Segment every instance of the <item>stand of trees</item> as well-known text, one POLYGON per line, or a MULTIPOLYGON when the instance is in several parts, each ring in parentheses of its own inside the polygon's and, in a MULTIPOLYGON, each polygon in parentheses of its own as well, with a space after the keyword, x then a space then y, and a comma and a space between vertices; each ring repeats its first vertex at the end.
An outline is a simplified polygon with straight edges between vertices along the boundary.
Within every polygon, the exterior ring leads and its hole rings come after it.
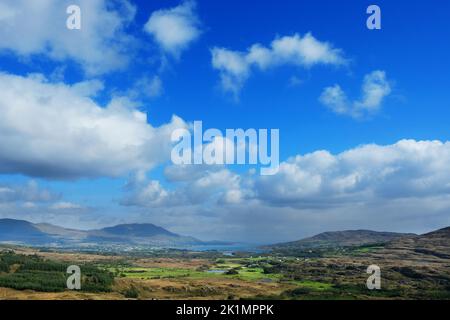
MULTIPOLYGON (((5 253, 0 253, 0 287, 6 287, 21 290, 27 289, 46 292, 58 292, 67 290, 67 286, 66 282, 69 275, 66 272, 68 266, 77 263, 64 263, 53 261, 43 259, 37 256, 17 255, 10 251, 5 253)), ((110 291, 115 278, 110 272, 100 269, 93 265, 86 264, 80 265, 81 271, 81 291, 90 292, 105 292, 110 291)))

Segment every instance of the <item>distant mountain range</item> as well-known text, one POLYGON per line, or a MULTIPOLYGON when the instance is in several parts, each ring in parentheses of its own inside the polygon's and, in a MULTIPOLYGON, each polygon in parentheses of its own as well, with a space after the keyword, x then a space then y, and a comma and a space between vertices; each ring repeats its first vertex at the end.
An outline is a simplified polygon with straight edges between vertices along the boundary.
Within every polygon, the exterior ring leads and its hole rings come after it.
POLYGON ((84 247, 113 245, 132 246, 163 247, 181 247, 197 245, 219 245, 228 244, 216 241, 207 242, 191 237, 178 235, 158 226, 151 224, 123 224, 96 230, 91 230, 85 231, 65 228, 45 223, 41 223, 35 224, 24 220, 6 219, 0 219, 0 242, 34 246, 84 247))
POLYGON ((296 241, 276 244, 264 247, 264 248, 277 250, 282 249, 293 249, 300 250, 324 248, 343 247, 359 246, 364 245, 380 243, 386 243, 396 239, 399 239, 405 237, 413 237, 417 235, 413 234, 386 232, 381 232, 366 230, 350 230, 346 231, 325 232, 311 237, 296 241))
MULTIPOLYGON (((65 228, 45 223, 35 224, 24 220, 6 219, 0 219, 0 243, 16 244, 30 246, 47 246, 78 249, 117 246, 123 248, 140 246, 147 248, 151 247, 160 248, 188 248, 198 246, 211 248, 225 246, 232 246, 236 243, 216 241, 202 241, 193 237, 179 235, 153 224, 122 224, 95 230, 79 230, 65 228)), ((446 258, 450 258, 450 227, 422 235, 406 233, 381 232, 366 230, 355 230, 326 232, 301 240, 264 246, 262 249, 281 252, 287 252, 293 250, 302 250, 358 246, 374 244, 384 244, 386 250, 398 252, 405 250, 419 254, 429 254, 446 258)))

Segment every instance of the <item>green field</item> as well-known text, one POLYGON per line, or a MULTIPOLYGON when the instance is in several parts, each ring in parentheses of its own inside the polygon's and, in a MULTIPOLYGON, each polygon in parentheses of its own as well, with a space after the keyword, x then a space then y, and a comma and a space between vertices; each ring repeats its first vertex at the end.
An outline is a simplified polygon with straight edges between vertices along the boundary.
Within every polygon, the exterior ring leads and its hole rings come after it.
POLYGON ((265 273, 263 267, 248 267, 245 265, 251 265, 257 262, 264 261, 268 258, 248 258, 244 259, 240 258, 238 259, 227 259, 211 266, 205 270, 198 270, 186 268, 169 268, 151 267, 147 268, 128 266, 117 267, 109 266, 104 266, 108 271, 120 277, 139 279, 160 279, 183 278, 199 279, 206 278, 216 278, 237 279, 247 281, 283 282, 297 285, 301 287, 307 287, 314 290, 325 290, 331 288, 331 284, 311 281, 300 281, 288 279, 284 279, 283 274, 271 273, 265 273), (235 270, 234 274, 226 274, 231 270, 235 270))

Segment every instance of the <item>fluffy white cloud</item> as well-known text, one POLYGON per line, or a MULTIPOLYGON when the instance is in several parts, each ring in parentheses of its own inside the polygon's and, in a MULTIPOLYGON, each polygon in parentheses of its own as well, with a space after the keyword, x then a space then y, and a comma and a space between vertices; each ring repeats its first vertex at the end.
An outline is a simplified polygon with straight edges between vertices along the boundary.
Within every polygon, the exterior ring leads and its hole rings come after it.
POLYGON ((326 151, 320 151, 309 154, 296 156, 281 164, 278 175, 258 178, 255 184, 256 191, 260 200, 268 203, 282 206, 305 207, 316 207, 349 205, 357 203, 382 202, 391 199, 416 198, 424 198, 443 195, 450 195, 450 170, 448 166, 450 159, 450 142, 403 140, 395 144, 386 146, 372 145, 366 145, 346 151, 337 155, 333 155, 326 151))
POLYGON ((144 29, 147 33, 151 34, 156 42, 164 52, 178 58, 182 52, 194 41, 199 37, 201 33, 199 20, 196 13, 196 3, 193 1, 186 1, 179 6, 172 8, 159 10, 152 13, 147 23, 145 24, 144 29))
POLYGON ((395 144, 386 146, 374 145, 365 145, 334 155, 327 151, 318 151, 308 154, 295 156, 281 163, 278 174, 270 176, 261 176, 253 174, 237 174, 222 166, 173 165, 165 169, 165 175, 172 184, 172 190, 166 190, 156 181, 147 182, 143 177, 141 185, 133 185, 134 202, 129 200, 128 204, 139 205, 176 205, 217 203, 228 204, 248 203, 254 201, 276 206, 299 208, 313 208, 336 207, 361 203, 381 202, 394 199, 415 198, 423 198, 442 195, 450 195, 450 170, 447 165, 450 161, 450 142, 402 140, 395 144))
POLYGON ((298 155, 280 164, 279 173, 273 176, 239 175, 219 166, 215 167, 201 166, 173 166, 165 169, 166 176, 177 188, 164 195, 172 195, 178 201, 170 201, 177 204, 184 203, 194 204, 209 203, 241 203, 251 201, 257 201, 274 206, 283 206, 297 208, 313 208, 336 207, 365 203, 382 202, 395 199, 414 198, 425 198, 442 195, 450 195, 450 170, 447 165, 450 161, 450 142, 403 140, 395 144, 386 146, 374 145, 365 145, 334 155, 325 150, 303 155, 298 155))
POLYGON ((199 205, 238 204, 247 197, 246 192, 241 186, 241 176, 221 166, 174 165, 166 168, 165 174, 174 184, 172 189, 164 188, 159 181, 154 180, 148 181, 143 176, 135 176, 129 184, 128 189, 129 193, 121 203, 128 206, 157 207, 169 207, 199 205))
POLYGON ((338 84, 325 88, 319 99, 321 103, 328 107, 335 113, 347 115, 357 118, 369 114, 374 114, 381 108, 383 100, 391 93, 391 86, 384 71, 376 70, 365 76, 362 87, 362 96, 359 100, 351 101, 338 84))
POLYGON ((232 172, 227 169, 223 169, 216 171, 208 171, 200 178, 190 183, 186 189, 186 192, 191 201, 195 203, 200 203, 212 199, 221 203, 239 203, 244 196, 240 186, 241 178, 239 175, 232 172))
POLYGON ((170 205, 175 205, 174 200, 173 194, 164 188, 159 181, 154 180, 148 181, 145 177, 141 171, 137 176, 133 176, 127 187, 128 187, 129 192, 124 199, 121 200, 121 204, 127 206, 157 207, 165 206, 170 205))
POLYGON ((221 83, 222 88, 224 91, 231 92, 236 98, 250 74, 250 65, 247 63, 245 54, 225 49, 226 48, 213 48, 211 52, 212 54, 212 64, 214 68, 220 71, 221 83))
POLYGON ((135 13, 135 7, 125 0, 121 1, 93 0, 69 0, 57 1, 45 0, 39 1, 17 0, 3 0, 0 4, 0 51, 8 50, 25 57, 41 54, 47 55, 53 59, 60 61, 71 59, 77 61, 90 74, 96 74, 118 69, 125 67, 128 62, 131 38, 125 34, 124 29, 129 22, 133 20, 135 13), (78 5, 81 9, 81 30, 69 30, 66 26, 67 15, 66 10, 69 5, 78 5))
POLYGON ((252 68, 256 68, 263 70, 284 65, 293 65, 308 68, 318 64, 335 65, 335 66, 347 64, 341 49, 337 49, 327 42, 322 42, 313 37, 311 33, 307 33, 303 37, 298 34, 276 38, 268 48, 260 44, 254 44, 245 52, 235 51, 224 48, 215 47, 211 50, 212 56, 212 66, 216 69, 220 71, 222 87, 225 91, 229 91, 236 95, 240 90, 249 76, 252 68))
MULTIPOLYGON (((204 164, 198 165, 191 164, 175 165, 175 164, 165 167, 164 172, 166 178, 169 183, 169 189, 162 186, 159 181, 148 181, 144 173, 140 172, 133 176, 127 185, 128 193, 121 203, 128 206, 159 207, 168 207, 198 205, 237 204, 250 199, 251 190, 247 187, 251 181, 240 175, 229 170, 222 164, 207 165, 205 161, 204 164)), ((203 149, 207 155, 209 150, 214 150, 214 159, 209 163, 214 163, 214 160, 218 160, 225 164, 225 156, 226 150, 234 150, 238 154, 245 154, 245 150, 252 150, 252 154, 257 154, 256 144, 240 141, 236 147, 227 137, 215 137, 212 142, 204 144, 203 149), (219 155, 225 155, 221 160, 219 155)))
POLYGON ((24 77, 0 73, 0 110, 2 114, 0 118, 0 173, 20 173, 31 176, 58 178, 77 178, 81 177, 116 176, 122 175, 134 170, 148 170, 158 163, 169 159, 171 147, 170 135, 174 129, 187 126, 180 118, 174 117, 171 122, 156 129, 148 124, 146 114, 135 109, 127 99, 119 98, 114 99, 105 107, 98 106, 89 95, 93 93, 82 83, 71 86, 60 83, 50 83, 41 74, 24 77))

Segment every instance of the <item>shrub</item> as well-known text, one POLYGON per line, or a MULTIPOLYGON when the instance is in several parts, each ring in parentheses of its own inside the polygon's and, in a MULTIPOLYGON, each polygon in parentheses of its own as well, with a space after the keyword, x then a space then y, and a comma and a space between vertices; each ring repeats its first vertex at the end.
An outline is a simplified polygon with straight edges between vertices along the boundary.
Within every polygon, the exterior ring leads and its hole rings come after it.
POLYGON ((224 274, 229 275, 235 275, 239 274, 238 270, 234 268, 229 270, 224 274))
POLYGON ((125 290, 123 294, 125 298, 136 299, 139 297, 139 291, 133 286, 125 290))

